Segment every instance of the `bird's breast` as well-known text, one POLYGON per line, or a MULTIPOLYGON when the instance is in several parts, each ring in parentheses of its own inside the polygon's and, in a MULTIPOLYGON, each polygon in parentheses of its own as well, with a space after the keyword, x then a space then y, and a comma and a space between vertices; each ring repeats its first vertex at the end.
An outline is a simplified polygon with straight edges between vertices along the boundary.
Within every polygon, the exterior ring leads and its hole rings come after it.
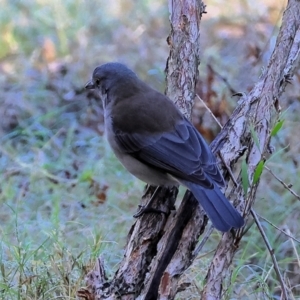
POLYGON ((108 116, 106 116, 105 121, 106 136, 109 143, 114 153, 119 160, 126 169, 133 175, 139 179, 151 185, 158 186, 171 186, 179 184, 177 180, 169 174, 158 169, 145 164, 136 158, 129 154, 123 152, 116 141, 111 118, 108 116))

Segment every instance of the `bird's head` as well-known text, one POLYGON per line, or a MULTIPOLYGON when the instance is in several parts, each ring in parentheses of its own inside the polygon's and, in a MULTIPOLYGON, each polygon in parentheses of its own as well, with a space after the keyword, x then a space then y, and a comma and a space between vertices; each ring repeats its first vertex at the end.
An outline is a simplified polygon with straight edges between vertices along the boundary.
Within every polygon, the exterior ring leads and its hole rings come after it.
POLYGON ((123 64, 114 62, 110 62, 99 66, 94 70, 92 78, 85 86, 86 89, 94 89, 98 90, 101 97, 105 106, 108 104, 109 99, 114 99, 121 94, 124 99, 128 93, 134 89, 138 82, 138 78, 135 73, 128 68, 123 64))

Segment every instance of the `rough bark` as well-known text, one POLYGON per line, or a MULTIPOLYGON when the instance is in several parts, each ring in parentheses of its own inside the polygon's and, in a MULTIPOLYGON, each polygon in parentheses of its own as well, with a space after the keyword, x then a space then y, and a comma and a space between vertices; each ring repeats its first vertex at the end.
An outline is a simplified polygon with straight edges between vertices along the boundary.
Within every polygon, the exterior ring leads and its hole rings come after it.
MULTIPOLYGON (((84 299, 173 299, 179 290, 178 281, 183 272, 189 267, 198 253, 195 249, 200 235, 204 231, 207 221, 204 213, 190 192, 187 192, 177 211, 172 210, 177 193, 177 188, 168 189, 162 188, 154 202, 155 207, 166 212, 163 214, 145 214, 134 223, 129 233, 124 257, 117 272, 112 280, 107 280, 102 260, 98 261, 97 268, 87 275, 87 288, 79 290, 78 295, 84 299)), ((238 205, 238 209, 247 217, 254 200, 259 181, 252 185, 253 175, 259 162, 263 160, 269 150, 270 130, 279 111, 279 98, 299 61, 300 37, 300 1, 290 0, 284 16, 282 25, 272 57, 268 66, 262 77, 250 93, 241 98, 232 116, 211 146, 215 154, 219 156, 225 165, 224 172, 228 175, 228 171, 246 151, 249 181, 248 195, 244 195, 240 177, 235 181, 229 197, 238 205), (253 140, 250 131, 250 123, 254 127, 259 143, 259 149, 253 140)), ((171 33, 168 39, 170 53, 167 64, 167 93, 188 117, 190 115, 194 99, 195 85, 199 60, 199 32, 200 20, 204 7, 200 1, 192 0, 183 1, 169 0, 171 28, 171 33)), ((206 284, 202 294, 202 299, 220 299, 223 293, 222 287, 240 240, 243 235, 243 230, 229 232, 223 235, 210 266, 206 279, 206 284)), ((147 201, 155 189, 151 187, 143 199, 143 202, 147 201)))
POLYGON ((167 39, 170 50, 166 68, 166 94, 180 109, 183 114, 190 119, 195 96, 195 87, 198 75, 198 68, 200 61, 200 47, 199 43, 200 37, 200 20, 202 15, 205 11, 205 5, 199 0, 180 1, 174 0, 169 0, 170 21, 171 27, 171 32, 167 39))
MULTIPOLYGON (((228 122, 221 132, 213 142, 211 146, 214 153, 221 153, 227 166, 232 166, 246 149, 246 157, 248 168, 249 188, 246 196, 242 188, 241 178, 238 178, 236 186, 231 190, 230 195, 234 195, 235 202, 239 204, 239 209, 243 211, 245 216, 249 215, 251 207, 254 202, 259 181, 253 183, 253 177, 258 164, 266 159, 271 150, 270 143, 271 136, 270 134, 280 111, 279 99, 287 84, 294 73, 295 68, 299 66, 300 42, 300 0, 290 0, 283 16, 282 24, 275 47, 266 70, 259 81, 248 95, 243 96, 228 122), (256 133, 257 141, 253 140, 250 129, 252 125, 256 133)), ((210 266, 206 279, 206 284, 202 294, 202 299, 220 299, 223 292, 223 283, 236 251, 236 243, 243 237, 243 231, 241 230, 236 232, 235 237, 230 233, 224 234, 218 246, 215 254, 210 266)), ((286 295, 281 299, 287 299, 286 295)))

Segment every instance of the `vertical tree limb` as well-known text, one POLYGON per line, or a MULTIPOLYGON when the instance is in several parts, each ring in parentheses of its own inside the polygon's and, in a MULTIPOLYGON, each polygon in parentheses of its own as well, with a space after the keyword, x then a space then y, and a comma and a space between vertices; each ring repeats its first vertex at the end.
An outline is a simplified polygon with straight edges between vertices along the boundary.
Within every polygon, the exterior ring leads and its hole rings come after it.
MULTIPOLYGON (((277 40, 276 45, 269 62, 268 66, 261 79, 249 94, 241 99, 238 106, 229 121, 212 144, 212 149, 216 152, 221 151, 227 165, 232 166, 238 158, 238 150, 245 146, 248 148, 247 154, 248 174, 250 185, 247 195, 245 197, 241 184, 241 178, 238 179, 238 186, 233 188, 231 192, 244 208, 244 215, 249 215, 252 205, 255 200, 256 193, 259 182, 254 183, 253 179, 255 171, 260 161, 264 161, 266 156, 269 151, 270 135, 277 114, 280 113, 279 106, 279 98, 283 91, 286 85, 299 63, 300 43, 300 1, 296 0, 289 0, 288 5, 284 13, 281 28, 277 40), (250 125, 254 126, 255 133, 258 145, 251 136, 250 125)), ((237 231, 235 239, 230 232, 225 234, 220 242, 209 269, 206 279, 206 284, 202 294, 202 299, 220 299, 223 291, 223 280, 236 252, 235 244, 234 240, 242 239, 243 231, 237 231)))
POLYGON ((198 68, 200 61, 200 21, 203 13, 205 13, 205 6, 202 1, 198 0, 179 1, 175 0, 169 0, 169 5, 171 32, 167 39, 170 50, 169 56, 167 60, 166 73, 166 94, 180 109, 183 114, 190 119, 195 96, 195 88, 198 76, 198 68))

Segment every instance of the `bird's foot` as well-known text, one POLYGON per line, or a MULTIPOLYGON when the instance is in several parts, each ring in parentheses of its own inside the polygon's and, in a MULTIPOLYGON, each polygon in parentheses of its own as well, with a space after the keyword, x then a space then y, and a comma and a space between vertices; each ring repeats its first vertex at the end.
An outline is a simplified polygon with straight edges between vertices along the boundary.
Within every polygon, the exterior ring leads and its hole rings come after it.
POLYGON ((166 215, 167 213, 164 211, 151 207, 150 207, 147 205, 144 206, 142 205, 137 206, 139 207, 137 213, 133 215, 133 217, 138 218, 142 216, 143 214, 148 213, 158 213, 158 214, 162 213, 166 215))
MULTIPOLYGON (((158 194, 161 188, 161 187, 158 186, 153 193, 149 201, 144 205, 139 205, 139 208, 137 212, 134 216, 136 218, 140 217, 141 216, 146 213, 162 213, 167 214, 164 211, 154 208, 151 206, 154 200, 158 194)), ((149 191, 149 190, 151 186, 149 184, 146 189, 146 191, 143 197, 145 197, 149 191)))

